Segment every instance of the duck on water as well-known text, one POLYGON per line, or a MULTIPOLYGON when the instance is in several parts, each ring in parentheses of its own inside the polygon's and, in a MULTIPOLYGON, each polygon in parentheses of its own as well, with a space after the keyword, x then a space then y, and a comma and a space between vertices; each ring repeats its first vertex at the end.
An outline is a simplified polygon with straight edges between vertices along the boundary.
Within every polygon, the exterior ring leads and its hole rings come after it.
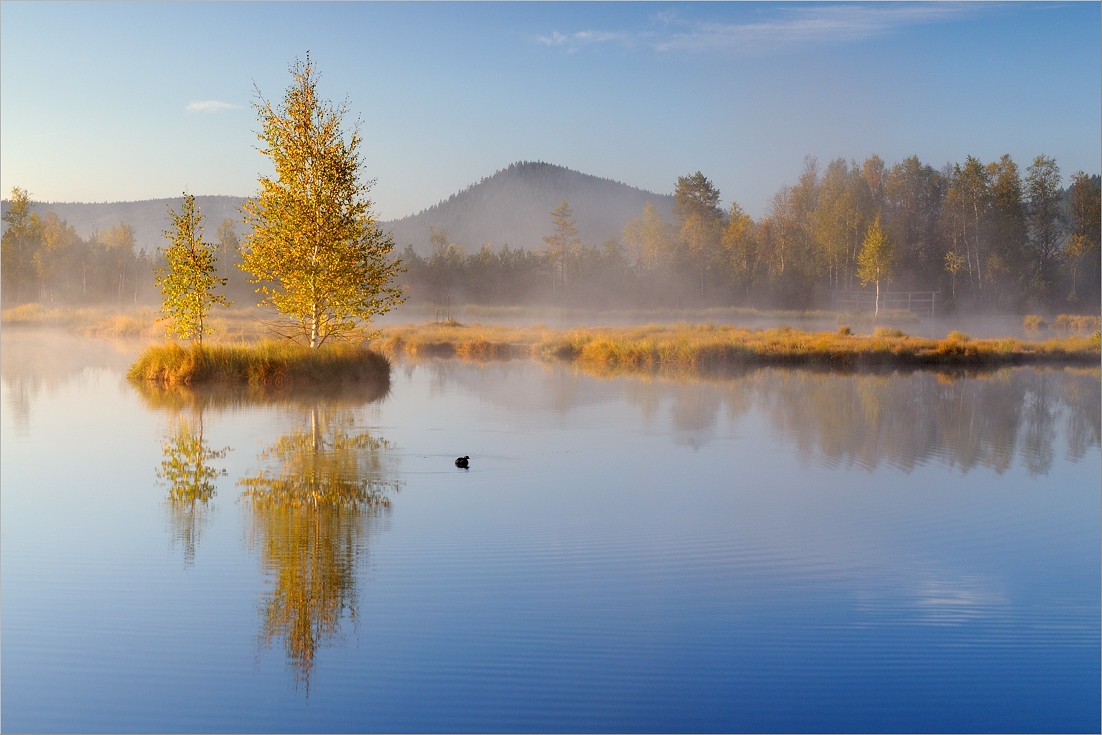
POLYGON ((463 456, 456 459, 455 462, 456 467, 465 469, 469 468, 469 456, 463 456))

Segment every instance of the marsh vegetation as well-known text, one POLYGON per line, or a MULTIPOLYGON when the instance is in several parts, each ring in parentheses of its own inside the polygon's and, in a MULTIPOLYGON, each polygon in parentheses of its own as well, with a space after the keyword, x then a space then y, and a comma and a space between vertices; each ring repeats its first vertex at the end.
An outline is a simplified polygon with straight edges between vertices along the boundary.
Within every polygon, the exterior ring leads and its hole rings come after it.
POLYGON ((177 343, 157 344, 145 349, 126 375, 133 381, 168 386, 220 385, 265 388, 273 390, 327 386, 346 387, 360 385, 372 387, 387 384, 390 368, 389 361, 383 356, 360 345, 334 344, 321 349, 313 349, 291 342, 264 341, 256 344, 182 345, 177 343))
POLYGON ((855 334, 846 326, 835 332, 810 332, 789 328, 753 329, 723 325, 659 325, 556 330, 543 327, 472 326, 435 324, 384 329, 374 345, 388 354, 443 356, 485 360, 529 356, 545 360, 563 360, 594 368, 613 370, 707 372, 749 365, 803 365, 849 368, 888 366, 917 367, 992 366, 1014 364, 1062 363, 1097 363, 1100 358, 1099 335, 1054 337, 1046 340, 994 339, 972 339, 962 332, 953 332, 943 339, 912 337, 898 329, 879 328, 871 334, 855 334))

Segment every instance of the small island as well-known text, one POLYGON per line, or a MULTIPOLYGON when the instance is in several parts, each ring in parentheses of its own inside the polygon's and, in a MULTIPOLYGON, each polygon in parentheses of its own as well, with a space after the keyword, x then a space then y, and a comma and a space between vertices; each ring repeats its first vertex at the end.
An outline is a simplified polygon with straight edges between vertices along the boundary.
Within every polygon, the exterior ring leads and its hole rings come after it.
POLYGON ((126 374, 130 380, 156 384, 164 387, 218 385, 280 389, 301 386, 342 385, 388 381, 391 362, 384 356, 360 345, 341 343, 314 349, 288 341, 278 342, 269 340, 251 344, 183 345, 173 343, 153 345, 144 350, 126 374))
POLYGON ((308 56, 291 68, 293 78, 282 105, 274 106, 262 97, 257 104, 265 147, 261 152, 273 161, 276 178, 260 177, 258 195, 246 201, 243 208, 250 232, 241 248, 240 266, 263 297, 259 305, 277 311, 279 319, 264 326, 283 340, 227 345, 204 345, 204 338, 211 333, 210 308, 232 304, 214 289, 228 282, 216 273, 216 246, 202 238, 202 218, 193 196, 185 191, 180 212, 169 209, 173 229, 165 233, 171 244, 162 251, 166 264, 155 277, 162 294, 162 312, 169 336, 193 341, 187 348, 175 342, 147 347, 127 373, 131 380, 166 386, 249 386, 265 388, 310 387, 357 384, 388 385, 390 364, 383 355, 348 340, 362 334, 373 315, 382 314, 402 301, 401 290, 391 282, 401 266, 391 255, 394 240, 377 225, 368 196, 371 183, 361 181, 360 133, 345 136, 341 126, 345 111, 317 98, 317 68, 308 56))

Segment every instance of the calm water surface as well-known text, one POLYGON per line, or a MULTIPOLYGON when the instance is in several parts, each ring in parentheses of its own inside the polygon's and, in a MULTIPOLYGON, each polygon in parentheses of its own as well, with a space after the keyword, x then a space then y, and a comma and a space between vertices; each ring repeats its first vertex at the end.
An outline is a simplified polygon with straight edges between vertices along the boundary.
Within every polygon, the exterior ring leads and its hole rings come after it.
POLYGON ((12 731, 1100 731, 1100 371, 1011 369, 972 377, 930 374, 839 375, 764 369, 721 380, 604 377, 523 361, 483 365, 448 361, 396 364, 389 384, 342 395, 262 397, 138 392, 121 377, 135 347, 10 329, 2 334, 2 549, 2 729, 12 731), (461 453, 472 456, 469 472, 452 465, 461 453))

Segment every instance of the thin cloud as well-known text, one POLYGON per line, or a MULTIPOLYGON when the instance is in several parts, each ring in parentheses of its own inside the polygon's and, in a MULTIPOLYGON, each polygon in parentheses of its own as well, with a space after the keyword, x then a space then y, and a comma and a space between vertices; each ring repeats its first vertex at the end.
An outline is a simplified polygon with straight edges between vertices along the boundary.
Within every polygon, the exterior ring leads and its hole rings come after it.
POLYGON ((236 109, 242 106, 215 100, 207 100, 205 101, 197 101, 189 103, 185 109, 189 112, 201 112, 214 113, 229 109, 236 109))
POLYGON ((553 32, 549 35, 536 37, 537 42, 553 47, 564 47, 570 50, 575 50, 581 46, 603 43, 616 42, 630 44, 632 40, 631 34, 624 32, 613 32, 585 30, 566 35, 558 32, 553 32))
POLYGON ((934 3, 927 5, 849 5, 803 8, 771 21, 755 23, 735 24, 701 23, 685 32, 676 33, 654 45, 655 50, 759 49, 777 45, 784 46, 854 42, 881 36, 907 27, 956 19, 973 11, 971 7, 945 3, 934 3))
POLYGON ((613 43, 628 47, 642 46, 657 52, 730 50, 737 51, 755 51, 811 45, 854 42, 885 35, 911 26, 949 21, 979 12, 979 7, 973 4, 940 3, 859 4, 804 7, 783 7, 774 19, 747 23, 694 22, 681 20, 671 10, 654 17, 661 28, 635 32, 587 30, 564 34, 557 31, 535 39, 545 45, 575 51, 582 47, 613 43))

